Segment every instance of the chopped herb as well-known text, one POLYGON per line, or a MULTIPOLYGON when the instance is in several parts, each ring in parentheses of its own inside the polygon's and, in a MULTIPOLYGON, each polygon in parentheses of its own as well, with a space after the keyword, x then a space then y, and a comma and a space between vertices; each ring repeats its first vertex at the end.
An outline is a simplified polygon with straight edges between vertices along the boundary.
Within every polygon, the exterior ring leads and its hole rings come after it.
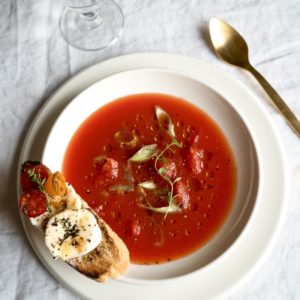
POLYGON ((149 160, 157 155, 158 151, 157 144, 149 144, 151 145, 146 145, 144 146, 135 153, 129 160, 129 161, 134 162, 144 162, 149 160))
POLYGON ((122 192, 124 191, 127 192, 125 191, 130 192, 134 190, 134 189, 133 185, 128 185, 116 184, 118 185, 114 185, 109 187, 109 191, 113 191, 122 192))
MULTIPOLYGON (((155 112, 158 123, 161 129, 166 130, 172 139, 172 142, 169 144, 160 152, 156 144, 147 145, 138 150, 128 161, 135 162, 144 162, 156 156, 155 160, 154 165, 156 171, 170 186, 170 190, 163 194, 166 198, 168 205, 163 207, 156 208, 149 204, 147 205, 140 205, 143 207, 155 212, 161 213, 165 213, 165 218, 169 212, 177 212, 181 210, 174 199, 178 196, 174 194, 174 184, 178 181, 182 179, 179 177, 172 181, 169 177, 165 175, 167 173, 167 169, 163 167, 158 168, 158 162, 161 161, 167 164, 167 160, 164 154, 174 146, 180 148, 182 147, 182 144, 176 140, 176 136, 175 132, 174 125, 168 114, 159 106, 155 106, 155 112)), ((156 190, 156 185, 151 181, 147 181, 138 184, 138 186, 151 190, 156 190)))
MULTIPOLYGON (((77 237, 79 234, 79 230, 77 224, 73 224, 71 223, 69 218, 63 218, 59 220, 58 220, 64 228, 65 229, 65 233, 63 237, 64 238, 59 238, 59 246, 61 246, 64 241, 70 237, 73 238, 77 237)), ((73 244, 73 241, 72 242, 73 244)))
POLYGON ((38 184, 38 187, 40 191, 44 191, 44 184, 46 180, 45 178, 43 179, 41 179, 40 174, 36 174, 33 169, 29 169, 27 172, 29 177, 30 178, 32 182, 34 182, 38 184))
POLYGON ((154 212, 160 213, 164 213, 166 217, 168 213, 172 213, 180 211, 180 209, 178 205, 174 203, 169 203, 169 205, 162 207, 154 207, 149 203, 147 203, 147 205, 140 204, 141 207, 145 208, 154 212))
POLYGON ((129 147, 133 147, 136 146, 137 142, 138 142, 138 138, 137 137, 134 133, 126 131, 119 131, 114 134, 115 141, 116 140, 119 144, 124 145, 129 147))
POLYGON ((154 165, 157 172, 165 181, 167 181, 170 186, 170 190, 167 194, 166 196, 168 204, 168 206, 164 207, 154 210, 154 208, 150 206, 147 208, 149 209, 156 212, 165 213, 165 217, 166 217, 168 213, 175 212, 177 212, 181 210, 179 206, 176 203, 175 199, 178 195, 174 195, 174 184, 182 179, 179 177, 176 178, 172 181, 169 177, 165 175, 167 171, 165 167, 158 168, 157 164, 161 157, 163 157, 163 154, 173 146, 180 148, 182 147, 181 143, 179 143, 174 137, 172 141, 172 142, 165 147, 156 158, 155 161, 154 165))
MULTIPOLYGON (((174 146, 179 148, 183 147, 181 143, 177 141, 174 124, 168 114, 159 106, 155 106, 155 112, 159 127, 164 130, 167 131, 172 140, 162 151, 159 151, 157 144, 152 144, 146 145, 139 149, 134 155, 129 158, 128 162, 143 163, 155 157, 154 167, 156 171, 170 186, 170 190, 162 189, 157 189, 156 184, 152 181, 139 182, 138 187, 149 190, 153 190, 156 195, 165 197, 167 201, 168 205, 164 207, 155 208, 148 203, 148 205, 141 205, 141 206, 154 212, 165 213, 165 218, 168 213, 181 211, 181 208, 177 204, 175 200, 178 195, 174 195, 174 184, 182 178, 179 177, 172 181, 170 177, 166 176, 167 170, 165 167, 158 168, 158 162, 161 161, 166 164, 168 161, 164 154, 174 146)), ((117 141, 121 143, 125 140, 131 142, 133 140, 133 135, 127 132, 119 131, 114 136, 117 141)), ((110 187, 108 191, 133 191, 133 183, 132 180, 130 185, 115 185, 110 187)))
POLYGON ((56 216, 54 220, 51 224, 53 226, 58 226, 58 220, 56 216))
POLYGON ((158 123, 161 129, 167 130, 168 134, 170 135, 172 139, 175 139, 175 132, 174 125, 171 119, 167 113, 160 107, 159 106, 155 106, 155 112, 158 123))
POLYGON ((144 181, 146 182, 142 182, 137 185, 139 186, 146 189, 151 190, 153 190, 157 188, 157 185, 152 181, 144 181))

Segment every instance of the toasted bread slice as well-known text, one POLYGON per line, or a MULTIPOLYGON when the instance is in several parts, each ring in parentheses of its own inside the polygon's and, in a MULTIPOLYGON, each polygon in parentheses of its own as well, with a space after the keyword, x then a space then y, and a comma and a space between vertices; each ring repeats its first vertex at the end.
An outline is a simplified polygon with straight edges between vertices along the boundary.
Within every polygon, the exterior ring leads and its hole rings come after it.
POLYGON ((98 246, 92 251, 80 257, 67 260, 67 263, 73 267, 78 271, 83 274, 99 282, 104 282, 111 278, 118 278, 125 272, 128 267, 130 261, 129 256, 129 252, 125 244, 118 236, 110 227, 106 222, 99 217, 91 210, 90 211, 94 214, 97 219, 98 223, 102 233, 102 240, 98 246))
MULTIPOLYGON (((52 173, 46 166, 39 162, 27 161, 22 166, 21 174, 23 193, 20 198, 19 203, 21 211, 28 216, 33 225, 46 234, 48 224, 55 227, 57 233, 57 221, 50 224, 50 220, 59 214, 68 211, 79 211, 82 209, 88 210, 95 218, 101 232, 101 240, 97 247, 89 252, 85 252, 80 256, 77 255, 64 261, 81 273, 99 282, 104 282, 111 278, 118 278, 125 272, 130 263, 129 252, 126 246, 122 240, 110 227, 105 221, 98 216, 80 196, 70 184, 66 182, 62 174, 58 172, 52 173)), ((75 232, 73 238, 71 233, 61 240, 63 242, 71 237, 71 246, 78 245, 76 240, 78 232, 75 232)), ((50 251, 54 249, 55 242, 51 242, 51 238, 52 230, 51 232, 49 241, 49 246, 46 241, 47 235, 45 237, 46 244, 50 251)), ((62 223, 66 226, 71 223, 66 220, 62 223)), ((60 236, 57 240, 61 241, 60 236)))

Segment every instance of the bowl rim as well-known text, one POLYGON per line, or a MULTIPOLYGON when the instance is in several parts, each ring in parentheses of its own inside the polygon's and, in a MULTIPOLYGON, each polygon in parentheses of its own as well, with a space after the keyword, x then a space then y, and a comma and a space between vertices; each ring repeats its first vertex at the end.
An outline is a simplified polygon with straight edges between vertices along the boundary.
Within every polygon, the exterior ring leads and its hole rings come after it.
MULTIPOLYGON (((76 104, 86 92, 93 90, 99 83, 103 84, 107 81, 113 80, 118 77, 133 73, 148 72, 157 72, 170 73, 174 75, 185 77, 202 85, 211 90, 226 102, 234 112, 238 115, 247 131, 248 134, 255 153, 257 172, 258 177, 257 184, 257 189, 254 198, 255 198, 253 207, 246 223, 236 237, 224 251, 211 261, 197 269, 184 274, 168 278, 156 279, 142 279, 127 277, 125 273, 117 280, 126 283, 140 285, 146 285, 150 286, 155 285, 160 285, 178 282, 179 280, 186 279, 192 276, 196 276, 200 273, 205 272, 209 269, 213 268, 228 256, 241 243, 243 238, 249 230, 255 217, 261 196, 262 177, 260 177, 262 164, 260 151, 255 133, 245 113, 241 112, 240 109, 233 105, 224 95, 207 84, 190 75, 188 72, 168 69, 166 68, 142 67, 123 71, 110 75, 99 80, 82 91, 73 98, 69 102, 58 115, 51 128, 42 152, 42 162, 44 159, 46 150, 52 134, 56 130, 56 126, 69 108, 76 104)), ((104 105, 106 105, 119 98, 116 98, 99 105, 98 109, 104 105)), ((79 123, 77 128, 96 110, 94 110, 86 117, 79 123)), ((223 223, 214 235, 225 225, 223 223)), ((215 122, 219 126, 218 122, 214 118, 210 116, 215 122)), ((183 257, 173 261, 175 262, 185 257, 183 257)), ((169 264, 168 263, 160 264, 160 266, 169 264)), ((198 250, 193 251, 189 256, 198 250)), ((213 236, 208 243, 214 238, 213 236)), ((127 94, 132 96, 132 93, 127 94)))

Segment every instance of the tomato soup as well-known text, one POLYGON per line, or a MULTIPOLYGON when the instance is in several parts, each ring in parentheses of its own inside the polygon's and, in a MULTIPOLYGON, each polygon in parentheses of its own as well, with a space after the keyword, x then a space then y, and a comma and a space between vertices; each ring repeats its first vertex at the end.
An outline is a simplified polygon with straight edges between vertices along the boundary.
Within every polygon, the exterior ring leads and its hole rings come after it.
POLYGON ((180 258, 191 253, 207 243, 219 230, 229 213, 236 189, 236 165, 230 147, 221 130, 208 115, 189 102, 172 96, 160 94, 138 94, 118 99, 102 107, 85 120, 73 136, 65 154, 62 171, 66 178, 89 204, 112 228, 126 243, 133 263, 144 264, 160 263, 180 258))

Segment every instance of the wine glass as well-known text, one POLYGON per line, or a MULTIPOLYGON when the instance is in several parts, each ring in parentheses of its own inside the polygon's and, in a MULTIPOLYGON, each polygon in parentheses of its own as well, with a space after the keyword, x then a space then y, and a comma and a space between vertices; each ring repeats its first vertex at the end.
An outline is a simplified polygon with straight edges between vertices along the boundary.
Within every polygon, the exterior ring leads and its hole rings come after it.
POLYGON ((66 6, 61 17, 60 28, 64 38, 69 44, 76 48, 83 50, 100 50, 116 42, 122 32, 124 24, 124 16, 119 6, 112 0, 64 0, 66 6))

